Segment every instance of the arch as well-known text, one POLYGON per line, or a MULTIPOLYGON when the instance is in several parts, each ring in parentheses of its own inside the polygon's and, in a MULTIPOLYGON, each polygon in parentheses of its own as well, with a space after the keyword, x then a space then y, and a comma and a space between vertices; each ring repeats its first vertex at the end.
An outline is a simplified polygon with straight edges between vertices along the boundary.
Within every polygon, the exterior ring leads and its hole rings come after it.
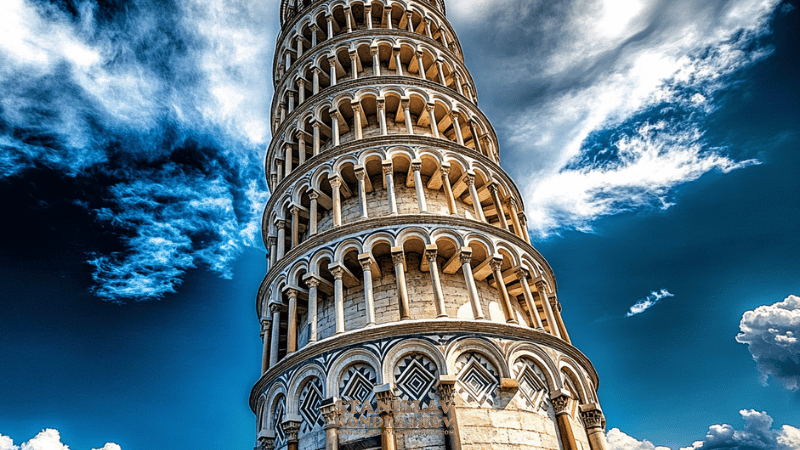
POLYGON ((457 358, 462 354, 466 352, 477 352, 482 354, 493 363, 499 371, 502 378, 511 378, 510 371, 501 351, 491 342, 481 337, 466 337, 450 343, 445 350, 448 367, 454 368, 457 358))
POLYGON ((363 348, 352 348, 339 355, 330 366, 326 391, 333 397, 341 397, 339 390, 339 386, 341 378, 347 368, 355 364, 362 363, 371 366, 375 372, 378 385, 384 383, 381 368, 381 361, 375 354, 363 348))
POLYGON ((349 252, 355 250, 359 254, 363 253, 363 247, 361 242, 355 238, 351 238, 343 241, 338 244, 334 253, 334 257, 333 261, 338 262, 342 262, 345 255, 349 252))
POLYGON ((394 379, 393 372, 397 363, 403 356, 414 353, 419 353, 425 355, 436 364, 438 371, 440 375, 448 375, 448 370, 446 360, 440 350, 433 344, 425 340, 417 338, 412 338, 403 340, 397 344, 388 352, 384 358, 385 363, 382 368, 382 375, 383 379, 394 387, 394 379))

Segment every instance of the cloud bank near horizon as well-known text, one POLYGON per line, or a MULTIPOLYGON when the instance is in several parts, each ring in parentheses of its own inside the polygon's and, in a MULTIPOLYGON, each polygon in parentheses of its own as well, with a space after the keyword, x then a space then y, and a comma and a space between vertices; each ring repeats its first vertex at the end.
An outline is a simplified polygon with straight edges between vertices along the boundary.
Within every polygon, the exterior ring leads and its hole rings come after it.
MULTIPOLYGON (((10 437, 0 434, 0 450, 69 450, 68 446, 62 443, 59 431, 54 429, 44 429, 33 438, 28 441, 23 443, 19 446, 15 445, 10 437)), ((118 444, 108 442, 102 447, 94 450, 122 450, 118 444)))

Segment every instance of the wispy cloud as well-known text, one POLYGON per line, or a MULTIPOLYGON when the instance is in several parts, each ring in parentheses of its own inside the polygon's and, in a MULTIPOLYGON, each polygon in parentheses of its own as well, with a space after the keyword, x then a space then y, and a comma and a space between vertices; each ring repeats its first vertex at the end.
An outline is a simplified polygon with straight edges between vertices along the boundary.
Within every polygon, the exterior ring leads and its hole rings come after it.
POLYGON ((505 164, 519 181, 524 194, 532 233, 542 239, 567 228, 589 232, 598 218, 636 209, 669 207, 671 189, 711 171, 727 172, 756 163, 752 160, 739 161, 732 157, 725 146, 705 140, 705 123, 716 107, 715 94, 731 85, 731 75, 767 57, 771 50, 759 44, 759 38, 769 32, 768 22, 780 1, 711 0, 700 3, 686 0, 604 1, 575 0, 562 2, 503 0, 499 2, 464 2, 451 5, 450 17, 463 24, 465 46, 481 57, 481 61, 467 61, 482 86, 481 106, 492 114, 504 145, 502 149, 505 164))
POLYGON ((675 296, 665 289, 661 289, 660 291, 653 291, 646 297, 637 301, 634 305, 632 305, 626 315, 627 318, 644 312, 655 305, 661 300, 668 297, 673 297, 675 296))
MULTIPOLYGON (((69 450, 68 446, 62 443, 59 431, 54 429, 44 429, 33 438, 28 441, 23 443, 19 446, 15 445, 10 437, 0 434, 0 450, 69 450)), ((120 445, 113 443, 106 443, 103 447, 95 450, 121 450, 120 445)))
POLYGON ((110 302, 156 298, 175 291, 187 269, 200 266, 229 278, 230 264, 246 246, 257 244, 261 208, 267 197, 262 170, 262 152, 268 137, 268 112, 271 89, 268 68, 276 23, 266 2, 177 0, 173 1, 136 0, 119 7, 82 0, 62 7, 45 1, 10 0, 0 5, 0 57, 5 61, 0 71, 0 182, 20 182, 32 168, 47 170, 55 177, 72 177, 101 188, 101 199, 88 195, 68 200, 86 207, 88 216, 111 226, 124 248, 113 254, 91 254, 86 260, 95 267, 96 293, 110 302))
POLYGON ((748 345, 748 349, 756 362, 762 383, 766 385, 768 377, 772 376, 777 380, 787 389, 793 391, 800 391, 800 297, 791 295, 782 301, 769 305, 760 306, 754 310, 745 312, 740 322, 740 332, 736 337, 737 342, 748 345))

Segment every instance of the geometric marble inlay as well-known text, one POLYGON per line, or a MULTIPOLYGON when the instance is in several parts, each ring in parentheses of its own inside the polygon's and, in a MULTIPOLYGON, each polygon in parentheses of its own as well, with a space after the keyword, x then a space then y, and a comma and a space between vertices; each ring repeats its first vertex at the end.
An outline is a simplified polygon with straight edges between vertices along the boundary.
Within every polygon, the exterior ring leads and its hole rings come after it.
POLYGON ((395 385, 400 392, 399 399, 409 401, 420 401, 421 406, 427 407, 433 399, 438 399, 435 388, 438 383, 438 370, 435 364, 422 354, 413 354, 403 358, 395 367, 394 371, 395 385))
POLYGON ((481 405, 486 404, 492 406, 500 384, 500 377, 498 372, 492 363, 481 354, 473 352, 466 352, 459 356, 455 366, 457 374, 458 383, 456 390, 465 402, 481 405))
POLYGON ((528 358, 521 358, 516 361, 515 366, 520 393, 525 401, 525 405, 528 410, 535 411, 542 407, 546 408, 546 399, 548 390, 544 374, 541 370, 538 365, 528 358))
POLYGON ((321 381, 317 378, 313 378, 306 383, 300 395, 299 412, 303 419, 301 426, 301 433, 305 433, 319 427, 324 426, 324 421, 321 414, 319 405, 322 399, 322 386, 321 381))
POLYGON ((373 389, 377 382, 377 378, 374 370, 370 365, 358 363, 349 367, 343 376, 340 383, 339 390, 341 399, 345 401, 359 400, 363 404, 366 400, 372 402, 374 395, 373 389))
POLYGON ((276 435, 274 444, 276 448, 280 447, 286 439, 285 433, 283 429, 283 424, 285 408, 285 397, 281 396, 277 402, 277 405, 273 414, 273 422, 276 435))

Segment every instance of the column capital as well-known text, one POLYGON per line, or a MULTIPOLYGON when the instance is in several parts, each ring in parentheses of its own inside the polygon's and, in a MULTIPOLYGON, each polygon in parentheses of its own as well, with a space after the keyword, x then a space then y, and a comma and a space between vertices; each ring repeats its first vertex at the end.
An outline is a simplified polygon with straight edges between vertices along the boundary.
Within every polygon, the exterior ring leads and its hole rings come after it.
POLYGON ((456 377, 452 375, 439 375, 439 381, 438 392, 441 400, 445 403, 453 403, 454 399, 455 389, 456 377))
POLYGON ((474 172, 468 171, 466 174, 467 181, 470 186, 474 186, 475 182, 476 175, 474 172))
POLYGON ((261 337, 265 336, 270 330, 271 325, 271 321, 265 318, 262 318, 260 322, 261 327, 260 334, 261 337))
POLYGON ((571 397, 570 393, 563 389, 554 392, 551 396, 551 403, 553 404, 555 413, 556 415, 567 414, 569 413, 568 408, 571 397))
POLYGON ((516 268, 515 273, 518 279, 521 280, 525 280, 528 278, 529 274, 528 270, 524 268, 520 267, 516 268))
POLYGON ((352 104, 351 102, 351 107, 355 113, 361 113, 362 111, 362 107, 360 103, 361 102, 353 102, 352 104))
POLYGON ((434 103, 426 103, 426 107, 428 111, 432 112, 435 108, 436 104, 434 103))
POLYGON ((371 265, 377 263, 373 257, 370 253, 363 253, 358 255, 358 259, 364 271, 371 271, 371 265))
POLYGON ((497 183, 493 182, 492 182, 488 184, 488 188, 493 195, 497 193, 498 189, 498 187, 497 183))
POLYGON ((303 89, 306 81, 304 78, 303 78, 298 78, 297 81, 299 88, 303 89))
POLYGON ((322 279, 319 277, 313 274, 307 274, 302 280, 306 282, 306 286, 308 286, 310 290, 318 286, 322 283, 322 279))
POLYGON ((337 263, 337 265, 329 267, 330 272, 333 274, 335 279, 340 281, 343 277, 344 272, 343 268, 339 265, 337 263))
POLYGON ((292 204, 289 209, 293 216, 299 213, 300 209, 300 207, 294 204, 292 204))
POLYGON ((314 190, 311 190, 308 194, 308 195, 311 200, 315 200, 319 198, 319 193, 314 190))
POLYGON ((341 186, 342 182, 341 178, 337 175, 328 178, 329 182, 332 187, 338 188, 341 186))
POLYGON ((393 261, 394 265, 403 264, 405 264, 405 258, 404 253, 402 249, 396 250, 393 247, 391 254, 393 261))
POLYGON ((502 269, 503 258, 501 257, 494 256, 489 263, 493 271, 501 271, 502 269))
POLYGON ((591 403, 580 406, 580 414, 587 429, 596 428, 605 429, 605 419, 603 413, 598 404, 591 403))
POLYGON ((393 162, 390 160, 383 160, 382 163, 382 169, 384 173, 388 175, 393 173, 393 162))
POLYGON ((372 56, 373 56, 377 55, 379 51, 379 47, 376 45, 374 46, 370 46, 370 52, 372 56))
POLYGON ((338 399, 339 398, 331 397, 320 402, 320 411, 326 423, 325 428, 338 428, 338 412, 336 406, 338 399))
POLYGON ((420 171, 421 169, 422 161, 419 159, 413 159, 411 162, 411 166, 413 171, 420 171))
POLYGON ((366 174, 365 167, 362 165, 358 165, 354 167, 354 172, 357 178, 358 179, 362 181, 365 179, 366 174))
POLYGON ((460 250, 459 256, 461 264, 469 264, 471 263, 472 253, 472 249, 468 247, 462 247, 460 250))
POLYGON ((287 442, 298 442, 298 435, 302 421, 294 418, 292 419, 288 419, 282 422, 283 429, 286 434, 287 442))
POLYGON ((426 245, 425 252, 425 257, 432 263, 435 261, 438 255, 438 247, 434 244, 430 244, 432 245, 426 245))
POLYGON ((267 238, 269 246, 276 245, 277 243, 277 237, 271 235, 267 238))
POLYGON ((286 220, 279 218, 275 220, 275 226, 279 229, 285 228, 286 224, 286 220))
POLYGON ((395 396, 389 384, 384 384, 382 385, 375 386, 373 390, 375 394, 377 401, 388 404, 395 400, 395 396))
POLYGON ((385 97, 377 97, 376 100, 377 104, 377 108, 380 110, 385 108, 385 104, 386 100, 385 97))
POLYGON ((272 302, 269 306, 271 313, 275 314, 281 312, 284 308, 283 304, 272 302))
POLYGON ((290 288, 286 291, 287 296, 291 299, 296 299, 298 295, 298 291, 296 289, 290 288))
POLYGON ((445 163, 443 163, 440 168, 441 171, 443 176, 449 176, 450 168, 451 168, 449 164, 445 163))
MULTIPOLYGON (((402 48, 400 45, 394 45, 392 48, 393 56, 401 52, 402 48)), ((391 10, 389 10, 389 13, 391 13, 391 10)))

